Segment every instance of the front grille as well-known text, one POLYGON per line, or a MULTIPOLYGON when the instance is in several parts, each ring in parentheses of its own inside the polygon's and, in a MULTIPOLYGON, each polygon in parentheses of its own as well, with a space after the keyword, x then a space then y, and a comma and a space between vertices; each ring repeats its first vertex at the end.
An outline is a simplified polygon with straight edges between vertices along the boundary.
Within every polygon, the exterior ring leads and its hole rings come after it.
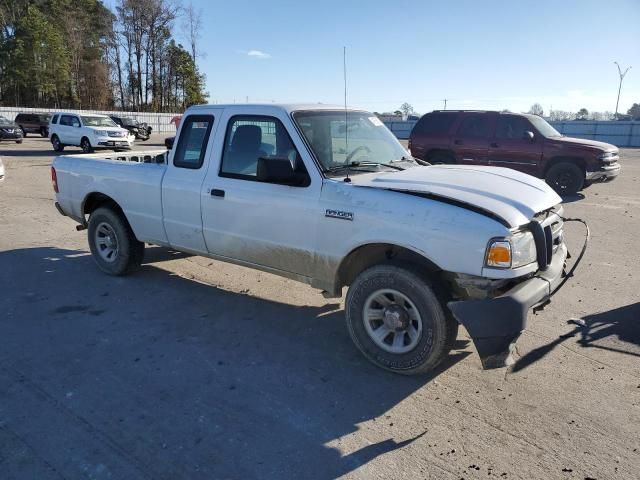
POLYGON ((542 270, 546 270, 552 262, 553 256, 557 251, 563 241, 563 223, 558 207, 544 212, 542 212, 536 215, 531 223, 531 228, 536 246, 538 266, 542 270))
POLYGON ((124 133, 120 132, 108 132, 108 136, 111 137, 120 138, 125 136, 124 133))

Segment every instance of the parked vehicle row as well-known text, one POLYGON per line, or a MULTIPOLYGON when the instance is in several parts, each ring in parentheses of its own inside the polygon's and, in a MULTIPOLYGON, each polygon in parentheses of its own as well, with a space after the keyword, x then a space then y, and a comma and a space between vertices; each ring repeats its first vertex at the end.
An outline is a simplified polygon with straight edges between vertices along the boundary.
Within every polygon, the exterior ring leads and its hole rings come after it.
POLYGON ((509 168, 463 165, 423 165, 415 160, 376 116, 368 112, 321 105, 234 105, 191 106, 183 116, 173 150, 136 152, 112 157, 97 155, 57 156, 51 170, 58 211, 80 223, 78 230, 88 229, 88 243, 97 266, 109 275, 126 275, 142 263, 146 244, 154 244, 230 262, 292 278, 322 290, 325 297, 339 297, 346 286, 346 322, 353 341, 366 358, 382 368, 407 375, 433 370, 452 348, 460 322, 466 327, 486 368, 506 365, 512 346, 526 324, 529 309, 545 305, 563 281, 567 250, 564 238, 561 198, 543 181, 509 168))
POLYGON ((445 110, 428 113, 417 122, 410 135, 409 147, 412 154, 431 163, 508 167, 543 179, 562 195, 576 193, 593 182, 611 180, 620 174, 619 150, 616 146, 601 142, 563 136, 542 118, 536 115, 477 111, 457 111, 445 110))

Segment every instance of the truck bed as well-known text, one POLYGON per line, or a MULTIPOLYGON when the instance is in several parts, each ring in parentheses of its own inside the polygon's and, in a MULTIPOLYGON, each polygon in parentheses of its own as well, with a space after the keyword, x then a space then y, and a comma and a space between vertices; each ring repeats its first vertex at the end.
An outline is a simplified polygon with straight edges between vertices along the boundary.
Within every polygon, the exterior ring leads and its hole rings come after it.
POLYGON ((123 209, 137 237, 143 241, 162 243, 166 242, 162 219, 162 204, 161 189, 162 179, 167 167, 167 150, 150 150, 145 151, 65 155, 59 156, 53 161, 59 187, 58 203, 66 215, 82 223, 85 221, 83 209, 85 200, 95 192, 110 197, 123 209))

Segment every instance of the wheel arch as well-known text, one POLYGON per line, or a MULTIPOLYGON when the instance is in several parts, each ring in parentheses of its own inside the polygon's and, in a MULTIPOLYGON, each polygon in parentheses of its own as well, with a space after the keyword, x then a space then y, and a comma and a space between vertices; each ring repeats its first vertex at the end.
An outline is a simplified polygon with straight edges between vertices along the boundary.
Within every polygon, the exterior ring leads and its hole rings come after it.
POLYGON ((550 168, 557 164, 565 162, 574 164, 580 168, 585 174, 586 170, 586 163, 584 159, 578 156, 556 156, 549 159, 545 167, 544 173, 545 178, 550 168))
POLYGON ((340 290, 342 287, 350 285, 361 272, 375 265, 392 263, 406 266, 414 272, 434 279, 442 269, 422 253, 407 247, 391 243, 382 243, 378 242, 364 244, 354 248, 343 258, 336 272, 335 279, 336 290, 340 290))
POLYGON ((100 192, 92 192, 86 195, 82 203, 81 212, 86 224, 86 216, 89 215, 99 208, 109 208, 118 214, 130 225, 128 220, 124 212, 120 206, 112 197, 100 192))

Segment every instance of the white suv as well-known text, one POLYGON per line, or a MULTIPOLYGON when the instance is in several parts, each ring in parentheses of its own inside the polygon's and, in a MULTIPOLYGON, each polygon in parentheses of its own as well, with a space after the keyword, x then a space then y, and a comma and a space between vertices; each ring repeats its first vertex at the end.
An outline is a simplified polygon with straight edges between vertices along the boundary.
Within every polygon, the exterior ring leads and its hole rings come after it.
POLYGON ((97 148, 106 148, 116 150, 130 150, 135 138, 127 130, 117 126, 107 115, 93 114, 83 114, 59 112, 52 115, 49 125, 49 137, 55 151, 62 152, 65 146, 80 146, 84 153, 90 153, 97 148))

